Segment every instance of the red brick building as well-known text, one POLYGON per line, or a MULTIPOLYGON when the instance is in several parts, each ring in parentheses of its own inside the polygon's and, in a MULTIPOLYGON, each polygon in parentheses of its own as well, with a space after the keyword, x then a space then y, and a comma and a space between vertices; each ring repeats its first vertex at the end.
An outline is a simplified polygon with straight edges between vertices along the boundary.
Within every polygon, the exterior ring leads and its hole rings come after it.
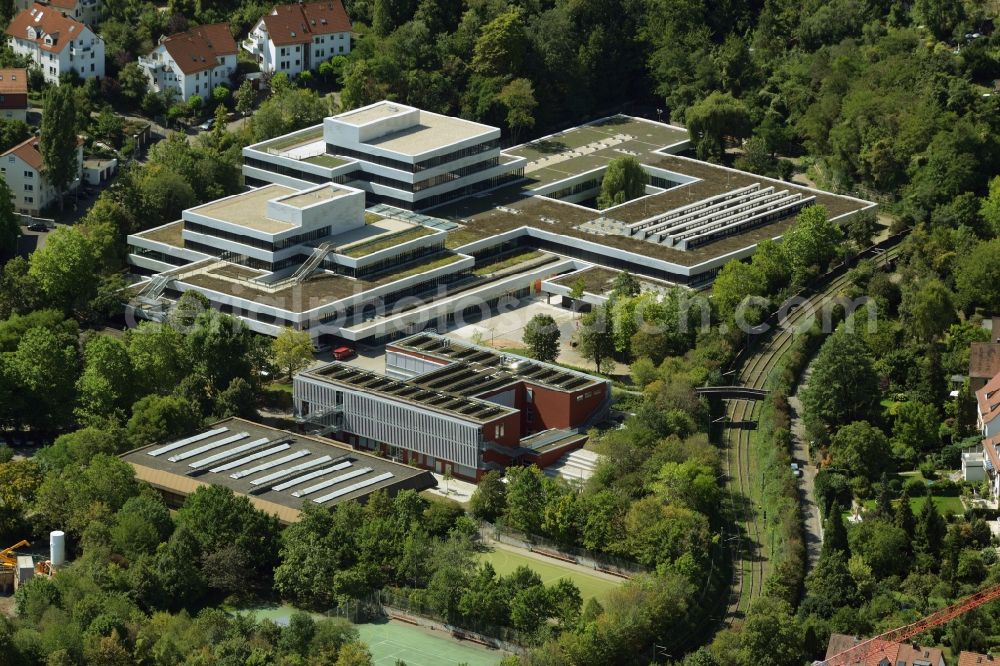
POLYGON ((485 471, 532 463, 544 468, 585 443, 587 427, 604 413, 610 403, 610 387, 607 380, 530 359, 456 341, 434 334, 420 333, 386 346, 386 376, 336 362, 295 376, 294 388, 295 407, 298 418, 325 426, 333 436, 356 447, 375 450, 408 463, 476 481, 485 471))

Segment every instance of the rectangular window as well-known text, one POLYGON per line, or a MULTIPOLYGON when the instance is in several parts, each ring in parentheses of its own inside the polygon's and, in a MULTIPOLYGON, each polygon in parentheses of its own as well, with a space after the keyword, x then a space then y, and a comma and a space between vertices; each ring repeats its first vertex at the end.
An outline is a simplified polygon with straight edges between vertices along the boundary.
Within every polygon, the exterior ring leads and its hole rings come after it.
POLYGON ((33 197, 24 197, 24 201, 27 203, 33 203, 33 197))
POLYGON ((527 387, 526 392, 526 400, 529 404, 533 402, 533 389, 527 387))
POLYGON ((27 191, 33 191, 33 184, 25 184, 24 186, 24 190, 27 191))
POLYGON ((24 171, 24 177, 29 178, 33 178, 34 172, 29 170, 25 170, 27 171, 24 171))

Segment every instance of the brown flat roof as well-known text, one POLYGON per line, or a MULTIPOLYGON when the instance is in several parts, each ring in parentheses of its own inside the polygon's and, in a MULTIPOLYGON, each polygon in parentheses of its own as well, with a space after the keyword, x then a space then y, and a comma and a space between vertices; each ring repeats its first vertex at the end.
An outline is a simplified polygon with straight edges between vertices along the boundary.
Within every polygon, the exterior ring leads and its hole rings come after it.
MULTIPOLYGON (((970 377, 991 379, 1000 373, 1000 342, 972 342, 970 352, 970 377)), ((994 331, 994 333, 1000 333, 1000 331, 994 331)))
POLYGON ((245 298, 251 298, 257 302, 272 305, 281 309, 296 312, 304 312, 321 306, 403 278, 413 274, 459 261, 464 257, 456 254, 442 256, 413 264, 401 266, 395 271, 383 274, 371 280, 355 278, 329 273, 318 274, 303 281, 272 292, 262 288, 256 291, 253 284, 245 281, 235 282, 224 278, 251 279, 265 273, 231 264, 207 273, 200 273, 182 278, 183 283, 245 298))

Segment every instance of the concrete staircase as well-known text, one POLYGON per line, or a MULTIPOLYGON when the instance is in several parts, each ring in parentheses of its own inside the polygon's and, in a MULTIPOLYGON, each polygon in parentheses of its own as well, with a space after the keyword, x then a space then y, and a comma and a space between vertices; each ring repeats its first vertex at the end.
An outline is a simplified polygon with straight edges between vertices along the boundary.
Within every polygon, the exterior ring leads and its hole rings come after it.
POLYGON ((320 264, 325 258, 335 247, 332 243, 322 243, 314 249, 312 254, 308 258, 298 269, 287 278, 287 281, 294 282, 300 282, 310 275, 320 264))
POLYGON ((560 477, 568 481, 585 481, 592 476, 600 459, 599 455, 591 451, 581 448, 566 453, 553 464, 543 470, 548 477, 560 477))

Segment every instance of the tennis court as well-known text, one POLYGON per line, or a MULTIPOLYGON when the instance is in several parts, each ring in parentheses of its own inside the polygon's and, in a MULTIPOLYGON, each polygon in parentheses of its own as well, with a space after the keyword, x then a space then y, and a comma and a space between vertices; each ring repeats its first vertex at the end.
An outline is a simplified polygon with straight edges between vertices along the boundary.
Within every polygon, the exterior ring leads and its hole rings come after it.
POLYGON ((462 663, 471 666, 496 666, 504 656, 502 652, 455 640, 419 627, 393 621, 355 625, 362 639, 369 647, 373 662, 377 666, 394 666, 399 659, 409 666, 457 666, 462 663))
POLYGON ((620 586, 622 581, 585 573, 579 569, 561 565, 558 560, 547 561, 538 559, 510 550, 496 547, 479 555, 480 559, 490 562, 499 575, 510 575, 518 566, 525 566, 538 573, 545 585, 552 585, 561 578, 567 578, 573 581, 579 589, 584 603, 589 597, 594 597, 601 603, 605 602, 611 591, 620 586))

